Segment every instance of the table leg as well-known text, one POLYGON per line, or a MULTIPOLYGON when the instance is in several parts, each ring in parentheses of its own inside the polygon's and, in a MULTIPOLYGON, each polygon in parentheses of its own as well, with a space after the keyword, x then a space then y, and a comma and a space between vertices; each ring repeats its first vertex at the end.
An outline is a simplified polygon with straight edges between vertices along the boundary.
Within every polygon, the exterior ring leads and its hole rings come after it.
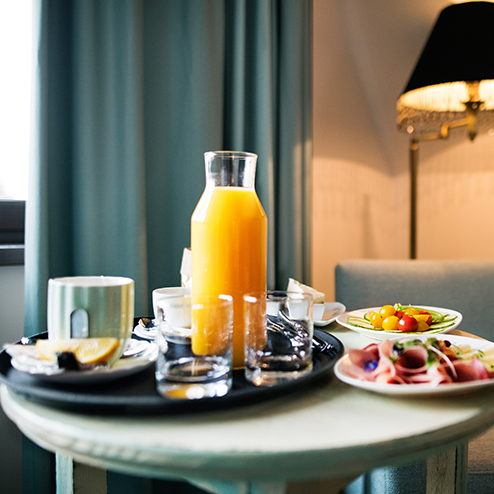
POLYGON ((251 481, 239 482, 206 481, 188 480, 193 484, 213 494, 317 494, 337 494, 345 487, 355 479, 353 478, 342 478, 292 482, 255 482, 251 481))
MULTIPOLYGON (((338 478, 336 479, 328 479, 307 481, 289 482, 215 481, 207 481, 189 480, 190 483, 204 489, 213 494, 308 494, 337 494, 355 478, 338 478)), ((56 494, 107 494, 107 479, 106 470, 82 464, 74 461, 71 457, 56 453, 56 494)))
POLYGON ((467 494, 467 479, 468 445, 462 443, 455 448, 451 449, 444 453, 430 457, 427 461, 427 483, 426 494, 467 494))
POLYGON ((239 481, 207 481, 191 480, 187 480, 193 485, 202 489, 211 494, 286 494, 286 484, 283 482, 261 482, 239 481))
MULTIPOLYGON (((210 482, 192 481, 192 483, 214 493, 223 494, 305 494, 309 492, 313 494, 335 494, 355 479, 330 479, 294 482, 210 482)), ((429 458, 427 462, 427 485, 426 494, 467 494, 467 445, 462 444, 446 452, 429 458)), ((107 494, 106 470, 74 462, 71 457, 56 453, 56 476, 57 494, 107 494)))
POLYGON ((286 494, 305 494, 309 493, 314 494, 337 494, 348 485, 355 480, 356 476, 351 478, 335 478, 318 480, 295 482, 290 482, 286 484, 286 494))
POLYGON ((106 470, 74 462, 71 457, 56 453, 56 482, 57 494, 107 494, 107 485, 106 470))

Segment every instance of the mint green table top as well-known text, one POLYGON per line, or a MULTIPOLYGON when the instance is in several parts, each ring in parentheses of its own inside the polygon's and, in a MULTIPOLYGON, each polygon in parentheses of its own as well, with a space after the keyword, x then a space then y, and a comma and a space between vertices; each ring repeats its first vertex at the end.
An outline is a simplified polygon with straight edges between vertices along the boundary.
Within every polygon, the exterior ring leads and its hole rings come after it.
MULTIPOLYGON (((179 416, 109 416, 87 415, 63 411, 34 403, 12 392, 3 384, 1 391, 1 403, 5 412, 26 436, 42 447, 85 464, 132 474, 162 478, 186 478, 198 481, 228 481, 285 482, 346 477, 351 478, 373 468, 446 453, 494 424, 494 388, 484 392, 454 397, 415 399, 387 397, 356 389, 334 379, 327 383, 294 395, 243 408, 179 416)), ((327 329, 342 341, 346 347, 361 347, 371 342, 365 337, 332 324, 327 329)))

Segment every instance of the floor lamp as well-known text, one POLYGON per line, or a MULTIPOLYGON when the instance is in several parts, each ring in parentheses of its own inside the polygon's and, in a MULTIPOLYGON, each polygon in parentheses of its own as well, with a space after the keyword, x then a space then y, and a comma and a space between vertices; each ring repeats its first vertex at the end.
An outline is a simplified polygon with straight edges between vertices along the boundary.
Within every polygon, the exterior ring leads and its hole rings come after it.
POLYGON ((411 195, 410 226, 410 258, 415 260, 417 252, 417 194, 418 148, 419 142, 448 138, 450 129, 466 126, 470 140, 474 141, 480 125, 494 125, 494 3, 483 1, 454 4, 442 10, 404 91, 397 102, 398 128, 410 134, 410 191, 411 195))

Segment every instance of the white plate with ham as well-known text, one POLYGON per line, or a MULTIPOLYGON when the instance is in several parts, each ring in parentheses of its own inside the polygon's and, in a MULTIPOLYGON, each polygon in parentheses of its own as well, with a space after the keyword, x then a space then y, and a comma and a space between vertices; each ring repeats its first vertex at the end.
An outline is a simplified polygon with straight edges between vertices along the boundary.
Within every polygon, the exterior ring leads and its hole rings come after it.
POLYGON ((434 396, 466 393, 488 386, 494 385, 494 343, 486 340, 453 335, 435 336, 418 336, 414 338, 400 338, 393 340, 385 340, 371 344, 362 349, 349 349, 347 354, 338 361, 334 369, 335 375, 342 381, 350 385, 366 390, 382 394, 397 396, 434 396))
POLYGON ((429 330, 421 332, 417 331, 413 332, 405 332, 397 330, 390 331, 386 331, 382 329, 375 329, 369 321, 368 317, 371 312, 379 312, 380 307, 376 307, 356 310, 349 312, 345 312, 336 318, 337 323, 346 328, 360 333, 370 338, 379 340, 390 339, 394 339, 402 335, 412 336, 419 335, 431 335, 445 333, 449 332, 458 327, 462 320, 462 314, 454 310, 421 305, 419 306, 414 305, 414 307, 434 313, 441 321, 431 325, 429 330))

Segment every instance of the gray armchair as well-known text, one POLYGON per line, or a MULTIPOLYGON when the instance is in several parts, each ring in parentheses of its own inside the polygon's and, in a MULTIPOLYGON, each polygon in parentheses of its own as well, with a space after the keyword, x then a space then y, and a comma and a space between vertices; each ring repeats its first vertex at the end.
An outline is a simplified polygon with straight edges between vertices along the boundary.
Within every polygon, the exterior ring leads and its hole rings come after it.
MULTIPOLYGON (((494 342, 494 261, 480 261, 450 260, 446 261, 424 260, 354 260, 343 262, 337 265, 335 271, 335 299, 346 306, 348 311, 356 309, 396 303, 434 306, 454 309, 462 313, 463 319, 459 329, 490 340, 494 342)), ((407 466, 378 469, 368 473, 346 488, 345 494, 425 494, 425 481, 426 469, 424 460, 407 466)), ((477 494, 492 493, 494 488, 494 427, 482 436, 470 442, 468 449, 468 493, 477 494)))

